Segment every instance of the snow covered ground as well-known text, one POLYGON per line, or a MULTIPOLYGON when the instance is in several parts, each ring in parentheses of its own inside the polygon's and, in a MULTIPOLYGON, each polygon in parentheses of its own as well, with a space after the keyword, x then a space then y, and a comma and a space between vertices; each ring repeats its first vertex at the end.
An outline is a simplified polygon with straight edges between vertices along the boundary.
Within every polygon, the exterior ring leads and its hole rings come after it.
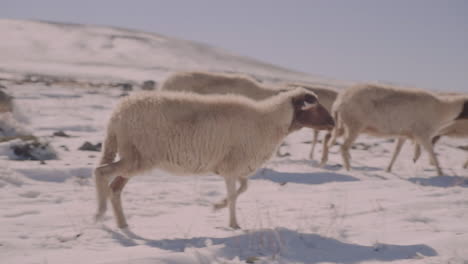
MULTIPOLYGON (((324 168, 316 168, 317 163, 308 159, 312 132, 305 129, 290 135, 280 149, 283 157, 274 157, 251 179, 248 191, 239 197, 237 214, 242 230, 228 229, 228 210, 212 212, 212 204, 225 197, 224 182, 218 176, 179 177, 158 170, 132 179, 124 190, 122 202, 131 228, 125 231, 117 229, 111 210, 103 223, 96 224, 93 220, 96 206, 92 171, 99 158, 99 152, 77 150, 86 141, 95 144, 102 141, 107 120, 113 107, 121 97, 122 89, 106 87, 81 87, 70 85, 44 85, 40 83, 19 83, 3 80, 1 84, 15 97, 19 124, 43 141, 47 141, 58 156, 57 160, 37 161, 12 161, 11 142, 0 142, 0 263, 96 263, 100 264, 199 263, 468 263, 468 171, 461 168, 468 155, 458 147, 468 145, 466 140, 451 140, 443 138, 436 148, 442 167, 448 176, 439 177, 424 154, 418 163, 412 163, 412 144, 405 145, 392 173, 384 172, 394 145, 390 140, 361 136, 351 153, 353 170, 347 173, 340 165, 341 158, 336 147, 332 148, 329 165, 324 168), (52 136, 62 129, 69 137, 52 136)), ((41 71, 41 58, 23 68, 19 66, 21 59, 13 58, 18 63, 5 70, 8 65, 2 61, 4 75, 41 71)), ((286 78, 302 75, 251 64, 251 70, 286 78)), ((131 74, 140 71, 139 67, 122 66, 125 79, 140 81, 150 77, 131 74)), ((225 61, 207 61, 213 69, 226 70, 230 67, 225 61)), ((60 62, 61 73, 73 73, 75 65, 60 62)), ((93 75, 102 79, 119 74, 110 68, 99 68, 110 75, 93 75)), ((162 69, 159 73, 153 72, 151 79, 159 81, 168 73, 162 69)), ((83 78, 97 66, 82 69, 77 76, 83 78)), ((24 28, 32 22, 13 21, 24 28)), ((9 28, 0 23, 1 32, 10 32, 9 28)))

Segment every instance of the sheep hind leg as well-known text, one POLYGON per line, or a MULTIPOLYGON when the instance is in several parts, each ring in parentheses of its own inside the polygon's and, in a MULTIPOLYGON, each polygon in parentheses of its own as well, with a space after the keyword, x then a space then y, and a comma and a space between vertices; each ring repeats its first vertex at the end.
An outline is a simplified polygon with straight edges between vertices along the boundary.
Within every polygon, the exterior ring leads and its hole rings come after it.
POLYGON ((314 130, 313 133, 313 139, 311 145, 311 149, 309 155, 309 159, 313 160, 314 159, 314 155, 316 144, 318 140, 319 131, 318 130, 314 130))
POLYGON ((111 201, 113 208, 115 218, 116 216, 117 226, 120 228, 125 228, 128 226, 123 212, 121 200, 121 193, 123 189, 127 183, 129 179, 121 176, 117 176, 110 185, 111 193, 111 201))
POLYGON ((424 140, 424 139, 419 142, 424 149, 429 153, 430 159, 433 163, 436 168, 438 175, 442 177, 443 173, 442 169, 441 169, 437 158, 434 151, 432 143, 430 140, 424 140))
POLYGON ((396 144, 395 142, 395 149, 390 162, 387 168, 386 167, 386 172, 391 172, 393 166, 396 160, 396 159, 400 152, 406 140, 405 138, 400 137, 397 140, 396 144))
POLYGON ((344 137, 345 137, 342 145, 341 146, 341 153, 344 165, 344 166, 348 172, 351 168, 350 164, 350 160, 351 156, 349 152, 349 150, 353 143, 357 138, 359 134, 359 130, 357 130, 346 128, 346 132, 344 137))
POLYGON ((103 217, 107 209, 107 199, 110 193, 109 186, 109 179, 119 170, 123 169, 124 165, 124 161, 122 160, 108 164, 103 165, 95 169, 94 173, 95 175, 96 189, 97 193, 98 207, 97 212, 95 216, 96 221, 102 220, 103 217))
MULTIPOLYGON (((248 182, 247 178, 240 178, 239 180, 240 186, 236 193, 237 196, 246 191, 248 186, 248 182)), ((221 202, 214 204, 213 208, 216 210, 218 210, 227 207, 228 203, 228 199, 226 198, 221 201, 221 202)))

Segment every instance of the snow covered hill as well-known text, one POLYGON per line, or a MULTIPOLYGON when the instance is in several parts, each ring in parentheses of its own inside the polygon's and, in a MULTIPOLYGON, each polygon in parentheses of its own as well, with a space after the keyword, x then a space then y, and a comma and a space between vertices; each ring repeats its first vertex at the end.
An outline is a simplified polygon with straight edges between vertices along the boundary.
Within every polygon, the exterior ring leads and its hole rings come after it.
MULTIPOLYGON (((109 27, 34 21, 25 21, 0 19, 0 72, 25 73, 36 73, 52 75, 61 75, 93 79, 114 78, 122 80, 132 80, 139 81, 158 78, 161 74, 174 71, 189 70, 202 70, 236 72, 242 72, 256 75, 260 78, 276 80, 283 79, 330 83, 331 80, 312 76, 254 60, 249 58, 235 55, 221 49, 204 44, 133 30, 109 27)), ((337 85, 345 82, 335 81, 337 85)))
MULTIPOLYGON (((22 140, 0 142, 0 263, 18 264, 41 263, 59 264, 66 263, 124 264, 247 263, 267 264, 304 263, 393 263, 468 264, 468 171, 461 167, 467 156, 468 141, 442 138, 436 149, 446 176, 438 177, 425 154, 415 165, 412 160, 412 145, 406 144, 391 174, 384 171, 394 147, 390 140, 361 136, 352 151, 352 172, 347 172, 341 166, 341 158, 336 147, 332 148, 329 164, 324 168, 316 168, 317 162, 307 159, 312 135, 311 130, 303 129, 288 136, 279 151, 284 155, 276 156, 251 178, 248 191, 238 199, 238 217, 242 230, 227 229, 228 210, 212 212, 212 204, 225 197, 225 184, 218 176, 176 177, 162 171, 153 171, 132 179, 124 190, 122 203, 131 229, 119 230, 109 209, 103 223, 95 224, 93 218, 96 208, 95 192, 92 172, 99 159, 99 152, 79 150, 85 141, 93 145, 102 142, 108 117, 124 92, 137 93, 137 89, 125 91, 118 87, 85 87, 53 83, 16 82, 0 76, 0 83, 15 100, 14 120, 4 118, 15 130, 26 134, 32 132, 58 158, 50 160, 13 160, 17 155, 11 147, 22 140)), ((208 46, 151 34, 112 28, 25 21, 0 20, 0 69, 5 76, 29 73, 66 76, 87 79, 141 80, 152 79, 159 82, 169 72, 190 68, 224 71, 241 71, 267 78, 279 78, 317 82, 333 85, 340 83, 294 72, 233 55, 208 46)))

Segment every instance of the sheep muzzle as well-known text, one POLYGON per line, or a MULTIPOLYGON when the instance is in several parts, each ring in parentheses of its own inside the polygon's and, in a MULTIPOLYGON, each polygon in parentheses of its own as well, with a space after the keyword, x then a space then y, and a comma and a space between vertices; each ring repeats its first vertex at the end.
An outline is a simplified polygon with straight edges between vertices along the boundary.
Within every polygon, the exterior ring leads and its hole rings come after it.
POLYGON ((301 126, 315 129, 320 130, 331 130, 335 125, 334 120, 328 111, 320 103, 316 103, 316 104, 300 109, 296 111, 295 121, 301 125, 301 126))

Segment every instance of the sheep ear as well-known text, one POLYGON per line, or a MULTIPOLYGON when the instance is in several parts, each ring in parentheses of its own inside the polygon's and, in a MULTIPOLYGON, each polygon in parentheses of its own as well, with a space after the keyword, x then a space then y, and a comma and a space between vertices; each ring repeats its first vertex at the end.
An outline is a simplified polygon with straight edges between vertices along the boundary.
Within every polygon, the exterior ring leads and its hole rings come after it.
POLYGON ((297 97, 293 99, 293 103, 296 110, 305 110, 309 109, 314 106, 318 103, 317 97, 311 94, 304 94, 302 95, 297 97))
POLYGON ((456 120, 461 119, 468 119, 468 101, 465 101, 465 102, 463 106, 462 110, 459 115, 456 119, 456 120))

